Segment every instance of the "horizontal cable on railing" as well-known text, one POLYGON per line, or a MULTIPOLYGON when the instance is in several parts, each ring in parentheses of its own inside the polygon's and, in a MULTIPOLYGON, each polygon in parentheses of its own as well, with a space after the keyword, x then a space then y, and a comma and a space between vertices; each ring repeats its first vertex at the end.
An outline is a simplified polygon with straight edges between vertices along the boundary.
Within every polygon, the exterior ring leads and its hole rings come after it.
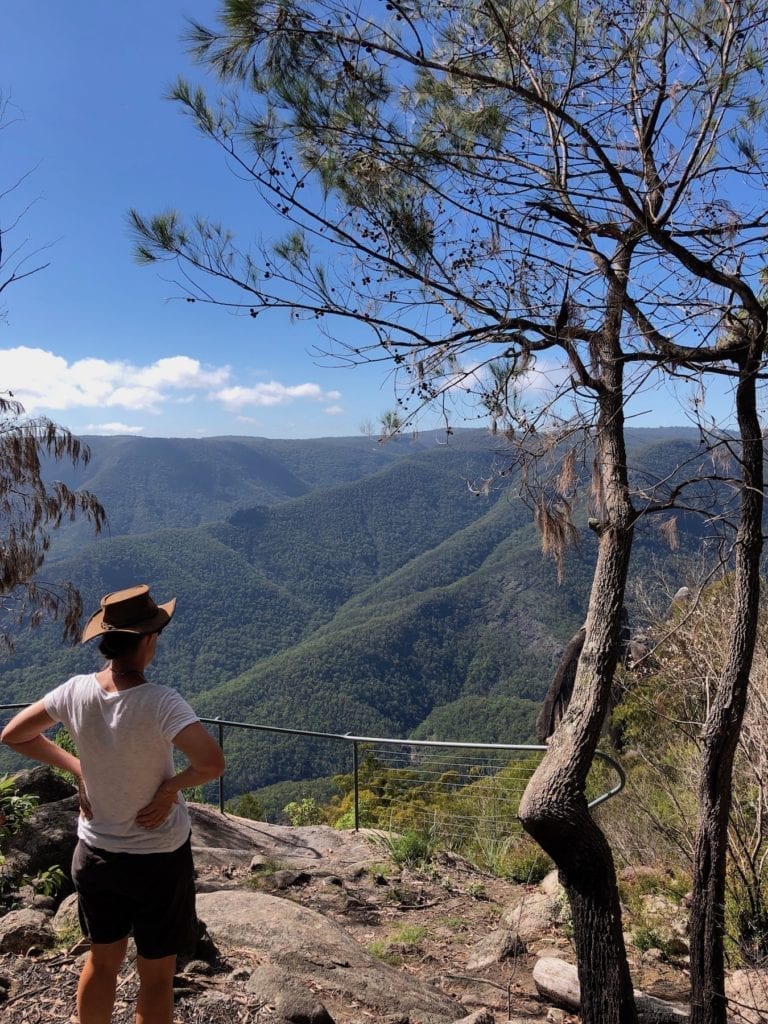
MULTIPOLYGON (((266 725, 203 716, 200 722, 217 728, 220 746, 224 746, 224 729, 234 729, 344 743, 352 747, 353 818, 355 830, 360 826, 361 773, 372 768, 389 773, 391 786, 379 794, 380 806, 393 811, 398 800, 412 816, 440 818, 445 836, 448 828, 463 830, 447 834, 452 839, 466 838, 470 825, 476 829, 482 824, 492 834, 496 824, 476 812, 468 814, 459 802, 473 798, 482 802, 484 808, 504 813, 498 827, 506 830, 515 827, 516 806, 533 772, 532 756, 546 754, 547 745, 488 743, 370 737, 266 725), (436 798, 450 795, 458 804, 455 809, 418 806, 405 800, 406 789, 417 796, 436 798)), ((620 792, 626 780, 621 765, 607 754, 597 751, 595 756, 615 772, 618 778, 616 785, 590 801, 588 807, 593 808, 620 792)), ((224 813, 224 776, 219 781, 219 810, 224 813)), ((26 707, 28 703, 0 704, 0 712, 26 707)))

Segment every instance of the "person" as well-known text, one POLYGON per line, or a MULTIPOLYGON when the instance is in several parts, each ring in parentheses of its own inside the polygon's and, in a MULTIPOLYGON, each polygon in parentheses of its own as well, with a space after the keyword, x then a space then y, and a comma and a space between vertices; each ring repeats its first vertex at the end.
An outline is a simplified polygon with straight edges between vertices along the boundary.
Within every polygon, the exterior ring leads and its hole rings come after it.
POLYGON ((224 773, 224 754, 188 704, 174 689, 149 682, 144 674, 155 654, 160 634, 174 616, 176 599, 157 606, 145 584, 107 594, 84 628, 82 643, 100 637, 99 651, 109 660, 99 672, 73 677, 19 713, 5 726, 0 739, 16 752, 74 774, 80 793, 80 813, 72 869, 81 926, 91 945, 77 985, 77 1007, 80 1024, 107 1024, 112 1016, 119 970, 132 932, 136 944, 139 987, 136 1009, 136 1024, 173 1024, 173 979, 177 959, 196 924, 194 879, 189 816, 181 791, 210 781, 224 773), (70 754, 43 734, 57 723, 63 723, 74 740, 79 756, 70 754), (173 747, 185 755, 187 766, 175 772, 173 747))

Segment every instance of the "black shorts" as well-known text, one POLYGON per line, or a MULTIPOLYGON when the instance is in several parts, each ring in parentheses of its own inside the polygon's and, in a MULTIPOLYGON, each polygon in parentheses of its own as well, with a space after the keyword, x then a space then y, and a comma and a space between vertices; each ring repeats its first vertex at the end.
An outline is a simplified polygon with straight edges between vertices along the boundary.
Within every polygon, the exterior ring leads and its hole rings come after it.
POLYGON ((197 933, 194 875, 190 838, 174 852, 139 854, 108 851, 91 847, 79 839, 72 860, 72 877, 78 896, 78 911, 83 934, 95 944, 113 943, 133 934, 139 955, 147 959, 159 959, 167 956, 192 953, 197 933))

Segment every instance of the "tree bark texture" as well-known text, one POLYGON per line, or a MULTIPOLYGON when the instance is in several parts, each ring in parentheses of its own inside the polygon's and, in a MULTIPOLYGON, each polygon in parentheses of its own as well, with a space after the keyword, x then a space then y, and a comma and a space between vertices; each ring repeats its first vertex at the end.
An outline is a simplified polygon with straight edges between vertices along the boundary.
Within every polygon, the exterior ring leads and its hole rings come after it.
POLYGON ((755 361, 742 371, 736 397, 741 446, 741 510, 736 542, 734 611, 725 665, 704 726, 698 801, 699 805, 690 924, 691 937, 690 956, 692 996, 691 1024, 727 1024, 727 1008, 724 986, 725 897, 729 815, 731 806, 733 764, 745 709, 757 630, 760 593, 760 558, 762 547, 763 483, 763 444, 756 404, 755 361))
POLYGON ((621 281, 626 279, 631 253, 625 248, 615 262, 615 284, 607 305, 603 337, 592 356, 600 381, 598 400, 600 410, 596 440, 603 490, 598 506, 599 547, 586 624, 586 635, 569 709, 550 740, 547 753, 525 792, 518 812, 524 828, 554 860, 571 905, 581 993, 581 1008, 583 1024, 635 1024, 637 1017, 623 937, 616 872, 609 846, 586 806, 585 784, 609 706, 636 513, 630 501, 624 440, 622 361, 620 357, 621 281))
POLYGON ((585 783, 606 713, 616 659, 615 649, 631 544, 631 528, 626 531, 609 530, 602 534, 587 626, 587 639, 580 663, 573 699, 559 728, 550 740, 549 750, 525 792, 519 812, 523 826, 554 860, 571 906, 580 982, 583 1024, 634 1024, 636 1017, 632 984, 626 957, 615 868, 608 843, 587 809, 585 783))

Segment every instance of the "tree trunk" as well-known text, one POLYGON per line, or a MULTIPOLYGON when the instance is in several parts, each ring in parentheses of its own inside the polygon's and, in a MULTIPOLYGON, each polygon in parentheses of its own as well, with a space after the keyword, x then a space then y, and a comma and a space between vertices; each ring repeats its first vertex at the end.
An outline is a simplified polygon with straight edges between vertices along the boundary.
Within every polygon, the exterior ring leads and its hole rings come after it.
POLYGON ((726 1024, 727 1010, 724 986, 724 914, 729 815, 731 806, 733 762, 743 720, 757 631, 760 590, 759 568, 762 545, 763 485, 763 444, 756 403, 755 361, 742 370, 736 398, 741 444, 741 510, 736 542, 735 582, 736 596, 725 666, 705 723, 699 785, 699 813, 695 849, 693 891, 690 920, 691 948, 692 1024, 726 1024))
POLYGON ((523 826, 554 860, 571 905, 581 993, 583 1024, 635 1024, 637 1018, 622 931, 621 914, 615 868, 608 843, 588 811, 585 784, 609 705, 636 514, 630 501, 624 435, 622 363, 619 344, 622 310, 622 283, 628 272, 632 249, 620 246, 612 265, 615 275, 607 304, 603 336, 592 356, 600 373, 599 414, 596 443, 602 481, 601 521, 595 525, 600 541, 586 624, 586 639, 579 662, 572 700, 562 721, 550 739, 548 752, 526 788, 518 813, 523 826))
POLYGON ((571 704, 559 728, 551 738, 548 751, 525 792, 519 812, 522 825, 554 860, 571 906, 580 982, 583 1024, 633 1024, 636 1020, 632 984, 626 957, 615 868, 608 843, 588 810, 584 787, 607 710, 616 657, 616 640, 631 546, 631 526, 625 530, 609 529, 602 535, 587 624, 587 636, 571 704))

